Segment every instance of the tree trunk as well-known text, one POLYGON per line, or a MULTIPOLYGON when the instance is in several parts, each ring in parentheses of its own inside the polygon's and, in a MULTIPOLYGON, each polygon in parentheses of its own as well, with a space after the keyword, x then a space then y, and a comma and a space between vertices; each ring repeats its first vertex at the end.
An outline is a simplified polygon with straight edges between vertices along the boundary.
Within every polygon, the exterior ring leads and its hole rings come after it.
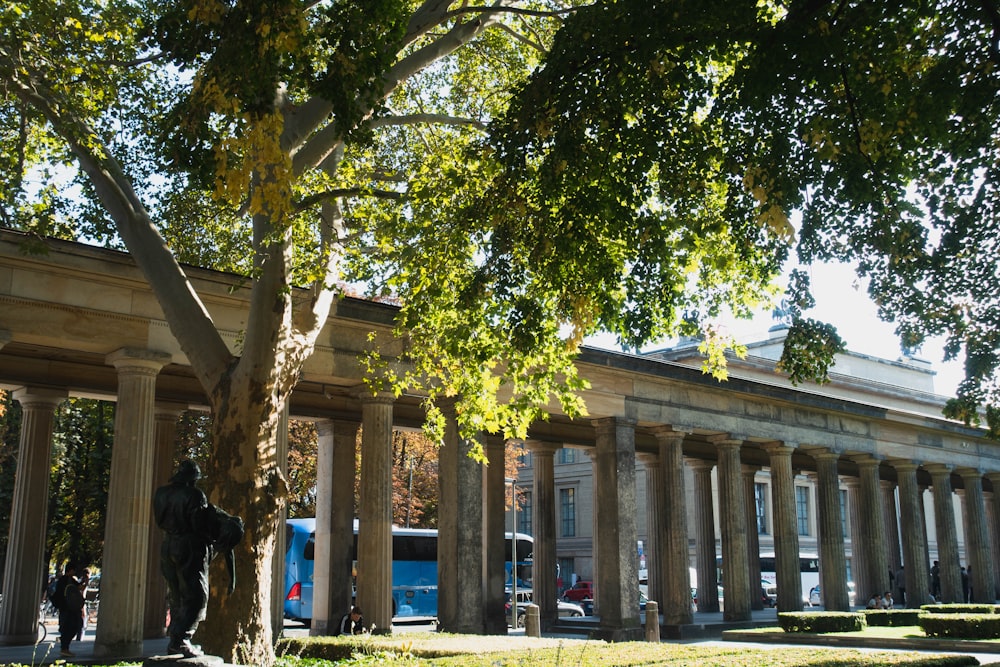
POLYGON ((274 549, 281 509, 286 501, 287 487, 276 461, 276 428, 280 424, 281 404, 273 392, 261 387, 253 388, 253 383, 238 385, 224 381, 213 397, 213 454, 207 474, 206 492, 211 502, 227 512, 241 517, 245 524, 245 536, 236 550, 236 588, 232 594, 227 593, 229 578, 221 554, 213 560, 210 573, 210 591, 207 615, 195 638, 207 654, 221 656, 226 662, 269 667, 275 663, 271 618, 271 580, 274 549))

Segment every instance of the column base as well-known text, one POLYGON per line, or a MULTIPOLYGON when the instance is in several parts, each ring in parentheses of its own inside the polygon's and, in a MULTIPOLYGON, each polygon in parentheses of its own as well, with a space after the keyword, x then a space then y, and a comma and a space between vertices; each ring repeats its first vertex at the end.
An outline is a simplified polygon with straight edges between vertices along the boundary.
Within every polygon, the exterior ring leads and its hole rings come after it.
POLYGON ((111 644, 95 642, 93 652, 94 658, 106 658, 110 657, 124 660, 138 656, 142 656, 143 652, 143 645, 141 641, 124 641, 111 644))
POLYGON ((17 646, 23 646, 36 644, 38 639, 38 632, 37 628, 33 628, 33 631, 29 634, 16 634, 0 635, 0 645, 17 646))

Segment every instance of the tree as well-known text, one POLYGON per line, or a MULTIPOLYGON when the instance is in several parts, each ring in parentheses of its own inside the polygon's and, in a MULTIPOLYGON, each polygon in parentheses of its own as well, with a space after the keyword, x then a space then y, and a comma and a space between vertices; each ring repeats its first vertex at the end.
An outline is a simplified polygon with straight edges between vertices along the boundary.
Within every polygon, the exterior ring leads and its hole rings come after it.
MULTIPOLYGON (((632 268, 617 299, 599 300, 606 289, 585 290, 607 276, 619 276, 621 266, 573 266, 570 273, 583 296, 608 310, 600 315, 631 345, 642 343, 676 299, 655 292, 671 285, 652 269, 733 272, 723 283, 748 285, 751 298, 793 245, 802 264, 831 259, 856 263, 883 320, 895 322, 904 349, 914 350, 930 336, 946 336, 945 360, 964 354, 966 378, 945 414, 977 425, 983 412, 991 435, 1000 436, 1000 390, 995 379, 1000 362, 1000 287, 997 258, 1000 229, 997 159, 1000 11, 993 2, 733 2, 611 0, 586 7, 567 18, 542 66, 521 89, 485 144, 503 165, 470 210, 477 216, 492 216, 491 228, 504 230, 516 250, 484 261, 499 275, 547 271, 537 282, 560 285, 568 272, 564 263, 544 262, 552 238, 590 246, 602 221, 616 224, 624 263, 632 268), (713 244, 744 246, 720 254, 713 244), (797 230, 790 221, 794 212, 802 216, 797 230)), ((804 316, 812 301, 804 274, 793 272, 789 300, 792 324, 781 365, 795 381, 821 379, 842 342, 829 326, 804 316)), ((693 323, 707 313, 688 311, 693 323)))
MULTIPOLYGON (((425 258, 395 256, 378 227, 390 219, 418 219, 413 191, 430 198, 441 169, 454 170, 459 149, 504 104, 503 90, 526 73, 556 27, 564 7, 544 3, 476 8, 450 2, 390 0, 363 3, 233 2, 190 0, 161 3, 79 1, 53 4, 10 2, 1 13, 0 72, 5 97, 0 128, 18 149, 4 160, 4 217, 11 224, 47 233, 83 234, 125 246, 148 278, 174 334, 207 394, 212 411, 212 454, 206 469, 213 502, 244 517, 248 536, 238 556, 239 580, 251 583, 269 578, 278 518, 287 492, 286 481, 275 466, 259 467, 257 461, 272 461, 279 414, 336 296, 331 287, 348 267, 360 276, 373 275, 365 253, 373 249, 396 266, 384 288, 411 282, 421 290, 428 270, 425 258), (197 254, 246 271, 252 283, 251 309, 239 351, 229 351, 178 262, 197 254), (52 184, 56 166, 78 164, 81 205, 66 201, 52 184), (289 285, 309 285, 307 293, 289 290, 289 285)), ((436 365, 452 374, 430 392, 476 396, 478 409, 463 411, 463 429, 522 430, 530 419, 523 410, 552 393, 573 409, 573 370, 561 347, 508 356, 507 384, 514 399, 498 403, 494 391, 471 392, 477 383, 495 383, 496 349, 484 366, 455 364, 447 346, 422 348, 404 382, 418 386, 436 365), (569 379, 558 383, 540 366, 547 358, 569 379)), ((241 586, 223 608, 213 595, 204 647, 229 659, 266 665, 273 662, 267 586, 241 586)), ((413 334, 436 342, 426 329, 413 334)))
MULTIPOLYGON (((302 3, 285 0, 70 1, 50 4, 19 0, 0 7, 0 132, 12 150, 0 158, 5 222, 43 234, 83 235, 126 247, 146 276, 211 405, 211 455, 206 465, 211 501, 245 518, 248 536, 237 558, 240 582, 267 581, 288 482, 272 463, 280 414, 343 279, 367 282, 375 293, 399 299, 398 326, 410 341, 404 367, 381 359, 375 339, 370 360, 370 390, 425 391, 430 423, 441 427, 437 399, 457 396, 461 432, 521 435, 553 400, 570 416, 583 413, 573 355, 585 334, 613 330, 632 347, 664 335, 701 329, 709 349, 728 343, 704 322, 727 309, 743 315, 775 295, 774 282, 793 242, 792 211, 804 211, 797 249, 807 259, 830 255, 856 258, 880 286, 884 315, 907 311, 907 296, 923 288, 936 297, 927 304, 969 347, 971 383, 995 362, 991 304, 981 314, 970 297, 996 287, 979 250, 992 238, 996 46, 988 3, 974 7, 949 1, 915 4, 675 0, 670 2, 505 0, 483 6, 444 0, 379 0, 302 3), (252 303, 239 349, 229 350, 178 262, 194 260, 246 273, 252 303), (932 234, 903 194, 910 183, 932 214, 932 234), (56 182, 70 163, 81 169, 72 198, 56 182), (944 254, 927 251, 937 237, 944 254), (944 278, 962 279, 950 292, 944 278)), ((222 606, 213 594, 204 646, 231 661, 272 664, 268 587, 249 585, 222 606)), ((823 326, 799 316, 800 349, 828 355, 837 343, 823 326)), ((904 338, 918 343, 922 319, 902 320, 904 338)), ((816 374, 788 359, 793 378, 816 374)))
POLYGON ((113 441, 115 404, 113 402, 71 398, 61 403, 56 413, 53 438, 54 442, 48 509, 47 557, 56 564, 72 561, 99 567, 105 534, 105 520, 111 464, 111 450, 113 441))

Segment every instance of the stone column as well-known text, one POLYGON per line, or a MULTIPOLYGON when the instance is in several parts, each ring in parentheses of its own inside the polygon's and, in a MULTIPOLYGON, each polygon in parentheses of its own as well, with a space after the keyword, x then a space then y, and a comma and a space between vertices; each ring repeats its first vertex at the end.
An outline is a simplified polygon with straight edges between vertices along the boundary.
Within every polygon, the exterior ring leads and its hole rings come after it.
POLYGON ((439 626, 442 631, 481 635, 485 632, 483 566, 483 501, 482 496, 483 474, 482 465, 468 456, 473 447, 472 443, 460 437, 453 404, 442 406, 446 419, 445 440, 439 452, 439 483, 438 610, 439 626))
MULTIPOLYGON (((986 478, 990 481, 993 491, 991 497, 984 493, 984 500, 988 499, 988 517, 990 520, 992 553, 994 562, 1000 562, 1000 472, 991 472, 986 474, 986 478)), ((995 594, 1000 600, 1000 567, 995 567, 995 594)))
POLYGON ((94 641, 94 657, 126 657, 141 654, 146 596, 146 572, 150 561, 148 549, 152 518, 155 419, 154 415, 156 375, 171 358, 169 354, 143 349, 122 349, 107 356, 106 362, 115 366, 118 374, 118 387, 102 568, 101 593, 101 609, 94 641))
POLYGON ((869 595, 876 592, 881 594, 890 589, 889 582, 889 558, 885 543, 887 533, 884 522, 884 514, 881 510, 882 499, 879 476, 879 461, 873 457, 862 456, 855 459, 859 469, 859 486, 858 491, 860 507, 859 516, 859 529, 860 545, 855 545, 855 550, 861 549, 865 555, 864 560, 866 572, 865 578, 871 591, 857 589, 858 595, 869 595))
POLYGON ((534 472, 532 493, 533 509, 532 523, 534 531, 533 580, 533 603, 539 607, 539 614, 542 630, 547 630, 557 620, 556 579, 556 502, 554 476, 554 454, 562 445, 528 440, 525 445, 531 453, 534 472))
POLYGON ((760 610, 764 608, 762 596, 759 539, 756 511, 755 474, 760 468, 756 466, 742 465, 742 471, 744 483, 747 536, 747 553, 750 588, 750 606, 752 610, 760 610))
POLYGON ((626 418, 612 417, 594 420, 597 456, 594 483, 595 506, 601 511, 601 532, 597 535, 598 569, 595 584, 601 595, 601 627, 610 639, 639 639, 642 635, 639 621, 638 596, 637 529, 636 525, 637 507, 635 469, 635 443, 634 422, 626 418))
POLYGON ((661 581, 661 608, 664 623, 674 625, 690 624, 692 620, 690 585, 685 479, 682 446, 685 433, 668 427, 659 427, 653 430, 659 449, 662 508, 661 515, 663 528, 660 537, 660 544, 658 573, 661 581))
MULTIPOLYGON (((599 568, 599 552, 597 546, 598 536, 601 531, 601 521, 595 485, 595 490, 590 499, 592 506, 591 510, 592 524, 591 528, 592 580, 596 584, 599 568)), ((599 460, 597 447, 584 450, 591 463, 592 480, 597 480, 599 476, 598 469, 599 460)), ((601 617, 600 608, 600 591, 594 588, 593 593, 593 616, 601 617)))
MULTIPOLYGON (((149 564, 147 568, 147 591, 145 608, 143 637, 147 639, 164 637, 166 633, 166 614, 168 603, 168 591, 165 579, 160 568, 163 531, 151 521, 149 536, 149 564)), ((161 486, 167 484, 172 475, 177 427, 177 420, 186 407, 179 404, 165 404, 157 403, 155 407, 154 422, 154 464, 152 478, 152 491, 161 486)))
POLYGON ((799 546, 795 500, 794 481, 791 460, 795 447, 780 442, 764 444, 764 448, 768 453, 771 472, 771 489, 774 541, 776 564, 777 605, 778 611, 801 611, 803 606, 799 553, 799 546))
POLYGON ((825 609, 829 611, 851 611, 846 579, 846 566, 840 498, 839 480, 837 470, 839 454, 823 448, 819 448, 809 452, 817 464, 817 489, 822 598, 825 609))
POLYGON ((711 472, 714 467, 714 462, 694 459, 688 459, 688 465, 692 468, 694 475, 694 495, 697 521, 696 534, 697 607, 699 612, 719 612, 717 584, 717 560, 711 472))
POLYGON ((957 470, 961 477, 965 488, 967 520, 969 530, 968 537, 969 564, 972 569, 969 575, 972 601, 992 604, 995 600, 995 586, 994 563, 990 557, 991 551, 983 497, 982 474, 979 470, 971 468, 961 468, 957 470))
MULTIPOLYGON (((272 562, 271 595, 271 615, 272 637, 277 639, 283 636, 284 620, 283 616, 284 610, 285 555, 287 550, 287 534, 286 530, 287 510, 287 501, 283 499, 278 514, 278 529, 275 536, 274 555, 272 562)), ((276 450, 275 454, 277 466, 283 478, 288 480, 288 449, 289 419, 288 398, 287 395, 281 409, 280 417, 276 429, 276 450)))
MULTIPOLYGON (((352 566, 354 545, 354 485, 357 468, 357 438, 360 422, 322 419, 316 424, 318 437, 316 509, 312 617, 310 635, 317 636, 337 634, 340 620, 351 606, 353 594, 352 566)), ((289 591, 284 591, 281 597, 285 597, 289 591)))
POLYGON ((485 584, 484 600, 485 604, 485 630, 487 634, 507 634, 507 617, 504 612, 505 596, 505 568, 506 530, 505 521, 506 497, 505 452, 506 442, 504 438, 494 435, 486 435, 484 439, 488 464, 485 470, 484 485, 485 526, 484 531, 484 565, 483 580, 485 584))
MULTIPOLYGON (((880 505, 883 512, 883 520, 885 531, 883 543, 886 550, 890 570, 894 575, 903 564, 899 531, 896 496, 896 484, 889 480, 880 480, 880 487, 882 498, 880 505)), ((897 603, 902 604, 900 599, 897 603)))
POLYGON ((663 573, 666 566, 663 550, 665 534, 665 493, 662 468, 658 454, 638 453, 637 457, 643 464, 646 475, 646 515, 647 521, 646 532, 647 538, 644 545, 647 562, 647 595, 649 600, 663 603, 663 591, 667 590, 663 583, 663 573))
POLYGON ((925 547, 924 531, 920 525, 921 516, 919 490, 916 473, 918 466, 916 462, 901 460, 891 462, 897 471, 899 491, 900 512, 906 593, 905 607, 916 608, 929 603, 929 592, 930 586, 928 564, 924 561, 925 547))
POLYGON ((357 603, 363 608, 366 623, 375 626, 376 632, 391 633, 392 605, 392 445, 393 395, 388 392, 378 392, 374 396, 364 391, 359 397, 362 405, 361 466, 357 563, 357 603))
POLYGON ((723 618, 727 621, 744 621, 751 619, 749 567, 747 556, 747 533, 745 501, 741 472, 740 452, 742 440, 727 439, 715 442, 718 452, 719 482, 720 526, 722 541, 722 562, 724 599, 723 618))
POLYGON ((47 521, 48 496, 54 420, 54 413, 57 407, 67 396, 67 391, 30 387, 14 390, 13 396, 21 405, 22 415, 17 462, 10 519, 8 544, 2 589, 3 601, 0 605, 0 644, 13 645, 33 645, 37 638, 37 622, 41 587, 46 574, 44 552, 47 521))
POLYGON ((929 487, 925 485, 919 485, 919 489, 920 525, 924 534, 923 542, 925 551, 923 557, 923 562, 926 563, 929 571, 930 561, 928 526, 926 506, 926 493, 929 487))
POLYGON ((962 595, 957 530, 955 519, 951 477, 952 466, 944 464, 929 464, 924 467, 930 472, 932 478, 935 521, 937 536, 938 558, 940 571, 940 595, 939 602, 946 603, 960 602, 962 595))
POLYGON ((861 547, 864 540, 861 527, 863 512, 860 499, 860 479, 848 476, 844 481, 847 491, 847 508, 849 519, 849 533, 851 544, 851 578, 854 582, 857 595, 855 603, 863 605, 873 590, 868 580, 868 572, 865 552, 861 547))

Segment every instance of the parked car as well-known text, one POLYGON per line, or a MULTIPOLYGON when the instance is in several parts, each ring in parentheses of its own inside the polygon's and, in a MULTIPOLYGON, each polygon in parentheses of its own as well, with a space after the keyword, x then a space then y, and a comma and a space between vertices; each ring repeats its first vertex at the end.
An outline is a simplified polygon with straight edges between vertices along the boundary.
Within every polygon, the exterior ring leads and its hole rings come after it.
MULTIPOLYGON (((530 589, 518 589, 517 594, 518 601, 517 620, 517 627, 524 627, 525 608, 532 603, 532 595, 533 591, 530 589)), ((557 614, 560 618, 565 617, 581 617, 585 615, 584 610, 580 605, 561 600, 557 600, 557 614)), ((512 594, 510 590, 505 590, 505 613, 509 623, 511 612, 512 598, 512 594)))
POLYGON ((581 580, 565 591, 562 597, 563 601, 578 602, 584 599, 593 599, 594 595, 594 589, 593 582, 581 580))
MULTIPOLYGON (((812 606, 823 606, 821 590, 819 584, 810 590, 809 595, 809 604, 812 606)), ((847 583, 848 588, 849 602, 850 606, 855 606, 856 602, 855 584, 852 580, 847 583)))
MULTIPOLYGON (((594 613, 594 600, 591 598, 585 598, 578 604, 583 608, 584 614, 591 617, 594 613)), ((639 592, 639 611, 643 613, 646 609, 648 598, 646 591, 646 586, 641 585, 639 592)))

